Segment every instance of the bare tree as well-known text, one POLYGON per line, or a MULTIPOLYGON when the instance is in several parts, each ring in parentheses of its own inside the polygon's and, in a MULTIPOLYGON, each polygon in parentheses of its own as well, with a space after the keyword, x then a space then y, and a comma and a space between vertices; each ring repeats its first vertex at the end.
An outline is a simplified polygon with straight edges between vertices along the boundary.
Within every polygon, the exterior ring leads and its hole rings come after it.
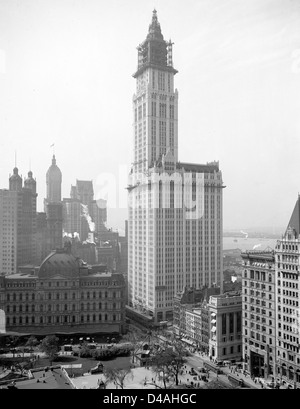
POLYGON ((174 382, 177 387, 179 384, 179 376, 182 369, 186 361, 185 355, 187 355, 186 350, 180 342, 173 340, 171 345, 167 342, 161 342, 159 348, 156 352, 154 350, 153 355, 151 359, 151 365, 156 374, 159 381, 163 384, 165 389, 170 387, 174 382))
POLYGON ((119 387, 123 390, 125 385, 125 380, 130 378, 133 379, 133 375, 130 368, 125 369, 105 368, 104 370, 104 374, 106 378, 106 383, 111 382, 115 384, 117 388, 119 387))

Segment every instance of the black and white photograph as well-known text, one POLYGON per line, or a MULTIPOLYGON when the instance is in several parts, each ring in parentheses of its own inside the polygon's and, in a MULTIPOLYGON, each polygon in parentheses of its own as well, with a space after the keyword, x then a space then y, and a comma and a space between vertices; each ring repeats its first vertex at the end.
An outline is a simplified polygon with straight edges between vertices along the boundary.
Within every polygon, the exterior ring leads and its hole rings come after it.
POLYGON ((133 406, 166 403, 200 405, 202 390, 239 390, 300 389, 300 0, 0 0, 0 389, 101 389, 97 403, 133 406))

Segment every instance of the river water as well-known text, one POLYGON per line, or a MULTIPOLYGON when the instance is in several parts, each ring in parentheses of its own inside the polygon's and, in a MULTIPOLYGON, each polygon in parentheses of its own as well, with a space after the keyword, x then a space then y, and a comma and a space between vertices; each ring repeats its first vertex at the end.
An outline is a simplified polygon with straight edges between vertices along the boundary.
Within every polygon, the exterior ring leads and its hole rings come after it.
POLYGON ((224 237, 223 240, 223 250, 239 249, 243 251, 250 250, 264 250, 268 247, 274 249, 277 241, 277 239, 263 238, 248 238, 228 237, 224 237))

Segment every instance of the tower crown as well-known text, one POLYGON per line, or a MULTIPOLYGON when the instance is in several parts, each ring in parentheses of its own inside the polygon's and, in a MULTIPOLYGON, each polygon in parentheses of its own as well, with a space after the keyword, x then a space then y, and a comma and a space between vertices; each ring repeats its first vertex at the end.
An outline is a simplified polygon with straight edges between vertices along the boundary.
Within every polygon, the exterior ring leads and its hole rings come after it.
POLYGON ((173 68, 172 53, 172 44, 171 39, 169 42, 165 41, 161 31, 160 23, 158 22, 157 13, 154 8, 153 12, 151 24, 150 24, 147 36, 145 41, 137 47, 138 53, 138 68, 133 77, 136 78, 143 73, 146 68, 152 67, 171 72, 175 75, 178 71, 173 68))
POLYGON ((22 178, 18 173, 18 169, 16 166, 13 170, 13 174, 9 179, 9 190, 18 191, 20 191, 22 188, 22 178))

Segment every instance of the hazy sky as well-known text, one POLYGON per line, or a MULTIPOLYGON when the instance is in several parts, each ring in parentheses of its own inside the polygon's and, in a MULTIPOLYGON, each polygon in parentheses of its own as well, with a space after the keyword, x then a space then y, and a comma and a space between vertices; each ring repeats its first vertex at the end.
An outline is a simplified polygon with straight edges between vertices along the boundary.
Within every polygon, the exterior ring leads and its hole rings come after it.
MULTIPOLYGON (((294 0, 67 0, 0 0, 0 188, 8 188, 8 177, 14 166, 14 156, 17 149, 17 165, 22 176, 27 174, 30 162, 38 187, 38 207, 41 212, 46 190, 45 175, 51 162, 52 150, 49 146, 54 142, 57 162, 63 174, 63 197, 69 197, 70 187, 78 179, 93 180, 96 196, 102 192, 96 180, 105 172, 115 174, 119 191, 125 191, 127 173, 133 160, 132 116, 132 97, 135 91, 135 80, 131 77, 137 66, 137 47, 146 37, 154 8, 156 8, 164 39, 173 41, 174 67, 179 71, 174 80, 179 93, 179 161, 199 163, 219 160, 224 182, 224 227, 244 229, 257 226, 286 227, 300 188, 300 0, 294 0)), ((126 208, 109 211, 109 225, 123 229, 123 222, 127 215, 126 208)))

